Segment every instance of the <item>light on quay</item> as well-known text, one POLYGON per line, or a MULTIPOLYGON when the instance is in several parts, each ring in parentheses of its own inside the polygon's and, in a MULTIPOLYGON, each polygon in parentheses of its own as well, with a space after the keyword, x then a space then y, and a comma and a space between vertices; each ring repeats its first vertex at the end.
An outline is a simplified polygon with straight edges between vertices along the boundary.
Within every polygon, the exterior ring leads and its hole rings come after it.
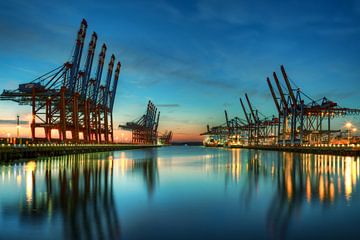
POLYGON ((351 122, 347 122, 345 125, 346 128, 349 129, 352 127, 352 123, 351 122))

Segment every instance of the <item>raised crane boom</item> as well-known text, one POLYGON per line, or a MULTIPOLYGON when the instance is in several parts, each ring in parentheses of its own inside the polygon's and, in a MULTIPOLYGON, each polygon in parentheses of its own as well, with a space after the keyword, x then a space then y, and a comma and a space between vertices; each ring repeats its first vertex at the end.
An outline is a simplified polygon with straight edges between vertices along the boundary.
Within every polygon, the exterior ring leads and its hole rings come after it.
POLYGON ((255 123, 259 122, 258 121, 257 115, 256 117, 254 110, 253 112, 253 110, 252 106, 248 97, 247 93, 245 93, 245 95, 248 105, 250 109, 250 111, 255 123))
POLYGON ((228 135, 230 135, 230 134, 231 130, 230 132, 231 128, 230 123, 228 118, 228 114, 226 110, 224 111, 225 115, 226 123, 228 131, 228 135))
POLYGON ((160 114, 160 110, 158 113, 156 122, 154 131, 157 132, 159 124, 160 114))
POLYGON ((273 76, 278 90, 280 95, 281 101, 286 112, 287 110, 288 112, 288 107, 286 99, 280 84, 277 76, 275 72, 273 72, 273 76))
POLYGON ((117 66, 115 72, 115 74, 112 88, 110 94, 110 105, 109 107, 112 112, 113 108, 115 97, 116 94, 118 81, 121 67, 121 63, 119 62, 118 61, 117 66))
POLYGON ((230 126, 228 116, 228 114, 226 110, 224 112, 225 114, 226 124, 229 130, 230 126))
POLYGON ((72 60, 72 65, 70 70, 70 74, 68 88, 71 94, 75 91, 76 84, 78 77, 79 68, 83 49, 85 37, 86 35, 87 23, 85 19, 83 19, 80 26, 77 37, 76 44, 72 60))
POLYGON ((270 91, 276 107, 277 111, 280 113, 281 110, 280 109, 279 103, 278 103, 276 95, 271 83, 269 77, 267 77, 267 81, 270 91))
POLYGON ((243 103, 242 99, 240 97, 240 101, 242 108, 243 109, 246 120, 249 125, 251 124, 251 120, 249 118, 244 104, 243 103))
POLYGON ((154 121, 154 117, 152 116, 156 115, 156 112, 157 110, 154 104, 149 100, 148 105, 147 111, 145 116, 144 123, 145 127, 146 127, 150 128, 149 127, 153 126, 154 121))
POLYGON ((106 81, 104 92, 103 99, 103 106, 106 106, 107 108, 108 100, 109 96, 110 86, 112 75, 114 64, 115 59, 115 55, 113 54, 111 57, 108 68, 108 71, 106 81))
POLYGON ((297 106, 297 102, 292 88, 287 75, 286 73, 283 65, 281 65, 281 71, 283 76, 289 93, 292 103, 294 106, 295 107, 297 106))
POLYGON ((153 107, 154 111, 151 112, 150 117, 150 124, 155 126, 156 124, 157 109, 154 104, 153 107))
POLYGON ((105 44, 103 44, 102 47, 101 51, 99 55, 99 60, 97 69, 96 74, 95 83, 95 87, 93 93, 92 99, 95 104, 96 102, 99 94, 99 90, 100 86, 102 73, 103 69, 106 52, 107 48, 105 44))
POLYGON ((88 52, 85 65, 84 75, 82 81, 80 94, 84 99, 86 98, 87 90, 89 83, 92 66, 93 62, 96 45, 97 39, 97 34, 94 32, 93 32, 90 43, 89 44, 88 52))

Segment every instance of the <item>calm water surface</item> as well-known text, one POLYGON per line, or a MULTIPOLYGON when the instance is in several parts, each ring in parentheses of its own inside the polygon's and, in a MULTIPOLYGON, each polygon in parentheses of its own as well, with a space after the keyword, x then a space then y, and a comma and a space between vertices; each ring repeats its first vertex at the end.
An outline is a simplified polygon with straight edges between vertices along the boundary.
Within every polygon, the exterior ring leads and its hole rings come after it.
POLYGON ((9 165, 0 165, 0 239, 306 239, 359 239, 360 202, 359 191, 360 158, 329 156, 232 149, 214 149, 199 147, 167 147, 158 149, 136 150, 43 158, 9 165))

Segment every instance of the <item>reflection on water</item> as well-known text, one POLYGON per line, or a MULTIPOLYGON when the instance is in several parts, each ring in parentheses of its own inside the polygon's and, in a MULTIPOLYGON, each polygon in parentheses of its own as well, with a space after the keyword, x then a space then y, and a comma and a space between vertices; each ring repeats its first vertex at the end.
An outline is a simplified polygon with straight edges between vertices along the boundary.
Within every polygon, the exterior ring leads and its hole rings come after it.
MULTIPOLYGON (((231 181, 239 182, 240 177, 244 179, 245 183, 242 187, 242 200, 248 204, 251 200, 251 197, 258 188, 260 179, 265 179, 276 185, 276 191, 274 191, 271 202, 268 208, 267 219, 268 237, 275 239, 281 239, 285 238, 287 229, 293 214, 295 214, 299 212, 306 199, 307 204, 315 204, 320 203, 325 207, 335 204, 336 201, 344 200, 349 203, 352 197, 353 192, 359 179, 360 166, 358 157, 350 157, 323 155, 272 152, 260 151, 246 151, 247 156, 241 155, 241 150, 237 149, 232 149, 225 167, 225 186, 231 181)), ((222 165, 220 164, 213 168, 219 170, 222 165)))
MULTIPOLYGON (((271 180, 275 181, 281 194, 285 196, 287 201, 291 202, 298 198, 306 198, 308 202, 317 201, 326 204, 332 203, 338 198, 345 197, 346 201, 350 201, 353 190, 356 186, 359 177, 360 167, 360 162, 358 157, 349 157, 326 155, 321 155, 256 151, 246 151, 247 156, 242 156, 239 149, 232 149, 225 167, 226 171, 226 183, 231 180, 237 182, 241 176, 247 178, 249 186, 253 184, 256 189, 260 178, 267 178, 271 175, 271 180)), ((223 165, 212 166, 219 170, 223 165)))
POLYGON ((1 166, 1 186, 11 185, 11 183, 16 182, 16 187, 20 189, 18 199, 3 202, 3 219, 11 218, 13 215, 17 215, 19 220, 22 224, 43 224, 56 219, 53 224, 59 224, 58 219, 61 218, 61 224, 64 228, 58 233, 64 236, 55 236, 66 239, 120 239, 120 222, 114 199, 114 172, 124 174, 129 171, 142 174, 150 196, 154 190, 157 176, 156 159, 153 151, 149 150, 145 152, 145 157, 139 160, 126 158, 122 152, 119 159, 114 159, 114 153, 101 153, 64 156, 40 159, 7 166, 1 166))
POLYGON ((313 237, 339 237, 332 230, 330 226, 341 225, 341 218, 336 217, 345 214, 351 218, 348 208, 357 216, 360 208, 357 190, 360 168, 359 157, 347 157, 233 149, 224 150, 216 149, 171 147, 159 149, 87 154, 45 158, 9 165, 0 165, 0 223, 1 237, 7 235, 9 239, 30 236, 38 238, 77 239, 154 239, 164 238, 181 239, 188 238, 199 239, 236 239, 240 236, 256 238, 283 239, 290 236, 300 238, 308 237, 302 229, 307 227, 313 237), (327 212, 331 213, 333 223, 323 217, 327 212), (318 219, 316 228, 309 224, 314 219, 318 219), (159 231, 159 226, 166 226, 159 231), (219 233, 230 233, 225 236, 219 233))

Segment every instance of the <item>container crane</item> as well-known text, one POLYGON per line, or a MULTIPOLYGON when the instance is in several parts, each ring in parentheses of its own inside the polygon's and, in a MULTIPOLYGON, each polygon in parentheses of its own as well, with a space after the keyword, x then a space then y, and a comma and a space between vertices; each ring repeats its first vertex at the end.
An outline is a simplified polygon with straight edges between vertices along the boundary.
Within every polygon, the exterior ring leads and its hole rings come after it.
MULTIPOLYGON (((108 132, 112 134, 112 123, 109 124, 107 117, 100 119, 100 114, 98 100, 100 93, 100 86, 101 78, 106 52, 106 46, 104 43, 99 54, 98 65, 96 71, 96 75, 94 79, 90 78, 98 37, 95 31, 92 35, 89 43, 89 47, 84 65, 84 70, 80 70, 81 61, 88 24, 83 18, 78 31, 75 45, 71 60, 48 72, 28 83, 22 84, 15 90, 4 90, 0 97, 1 100, 9 100, 14 101, 22 105, 30 105, 32 110, 31 130, 31 134, 33 142, 67 142, 76 143, 89 142, 91 143, 100 142, 100 134, 108 132), (36 128, 44 129, 45 136, 36 136, 36 128), (58 132, 58 138, 52 136, 53 130, 58 132), (79 138, 82 132, 83 138, 79 138)), ((118 63, 115 79, 110 93, 110 85, 111 75, 107 77, 106 87, 101 90, 104 97, 101 106, 106 105, 105 110, 108 115, 112 116, 113 107, 120 70, 120 63, 118 63), (111 108, 107 107, 110 103, 111 108)), ((106 136, 105 143, 112 142, 113 138, 110 141, 106 136)), ((113 59, 111 69, 113 68, 114 61, 113 59)))
POLYGON ((85 38, 86 37, 87 23, 85 19, 83 19, 79 30, 78 33, 74 52, 73 57, 71 63, 70 73, 69 84, 68 88, 70 92, 70 93, 74 93, 75 91, 76 82, 78 81, 78 73, 80 65, 85 38))
POLYGON ((81 87, 80 91, 81 95, 82 98, 85 99, 87 98, 87 91, 89 84, 91 71, 94 58, 95 50, 96 49, 97 35, 95 32, 93 32, 90 43, 89 44, 88 53, 86 59, 84 71, 84 75, 83 75, 81 87))
POLYGON ((115 97, 117 88, 118 81, 121 67, 121 63, 119 62, 118 61, 117 66, 115 71, 115 75, 112 88, 110 92, 110 103, 109 108, 111 112, 112 112, 114 104, 115 97))
POLYGON ((119 129, 128 130, 132 131, 132 142, 136 144, 157 144, 157 137, 158 133, 157 133, 159 122, 160 116, 160 112, 157 113, 157 109, 155 105, 149 100, 145 114, 143 115, 137 120, 130 122, 128 122, 124 125, 119 125, 119 129))

